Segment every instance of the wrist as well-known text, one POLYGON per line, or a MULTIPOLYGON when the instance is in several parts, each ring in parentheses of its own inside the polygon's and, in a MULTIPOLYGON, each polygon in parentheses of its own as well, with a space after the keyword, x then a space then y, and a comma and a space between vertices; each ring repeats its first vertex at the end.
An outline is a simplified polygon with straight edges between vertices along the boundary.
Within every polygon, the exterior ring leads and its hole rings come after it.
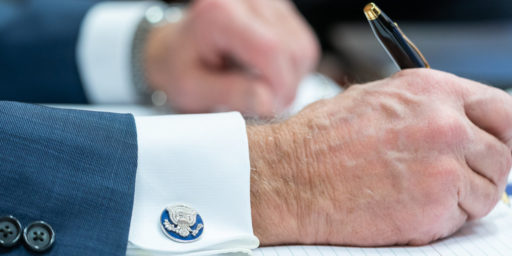
POLYGON ((249 143, 251 167, 251 204, 253 224, 253 228, 255 235, 259 238, 262 245, 288 244, 299 242, 300 226, 298 212, 299 208, 301 207, 297 201, 300 190, 296 184, 293 165, 297 147, 294 144, 295 142, 292 136, 293 131, 288 129, 286 123, 278 124, 255 126, 248 126, 247 130, 249 143))
POLYGON ((144 70, 148 83, 153 90, 164 91, 169 82, 169 78, 168 74, 172 67, 169 66, 170 56, 176 53, 175 49, 180 50, 175 44, 178 38, 179 28, 183 22, 186 10, 184 6, 179 4, 174 4, 164 8, 155 7, 146 11, 146 20, 151 24, 151 28, 147 33, 146 42, 142 50, 144 57, 143 61, 144 70))
POLYGON ((168 58, 169 52, 177 30, 177 24, 170 23, 165 25, 153 27, 148 35, 146 44, 144 50, 144 65, 147 78, 149 84, 153 90, 164 90, 166 81, 168 81, 165 69, 169 67, 168 58))

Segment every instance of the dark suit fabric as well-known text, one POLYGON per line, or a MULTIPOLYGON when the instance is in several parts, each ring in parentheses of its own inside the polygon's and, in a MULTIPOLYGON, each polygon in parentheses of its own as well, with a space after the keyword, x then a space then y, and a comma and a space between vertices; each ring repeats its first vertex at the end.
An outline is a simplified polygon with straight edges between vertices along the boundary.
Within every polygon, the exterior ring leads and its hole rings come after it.
POLYGON ((90 0, 1 0, 0 5, 0 100, 10 100, 37 103, 86 103, 87 101, 80 79, 77 67, 76 48, 81 22, 88 10, 98 1, 90 0))
MULTIPOLYGON (((56 241, 51 250, 44 255, 125 255, 132 212, 135 178, 137 166, 137 136, 133 116, 128 115, 70 110, 64 110, 11 102, 0 102, 0 215, 13 215, 24 225, 37 220, 43 220, 52 226, 56 234, 56 241)), ((29 252, 22 245, 10 250, 0 250, 0 255, 36 255, 29 252)))

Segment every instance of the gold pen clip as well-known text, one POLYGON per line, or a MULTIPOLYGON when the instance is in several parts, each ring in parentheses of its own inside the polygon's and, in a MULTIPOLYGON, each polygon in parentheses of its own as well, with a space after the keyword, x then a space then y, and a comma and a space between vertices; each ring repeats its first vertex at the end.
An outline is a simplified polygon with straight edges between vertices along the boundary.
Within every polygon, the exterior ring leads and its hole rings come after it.
POLYGON ((424 56, 419 50, 416 46, 403 32, 396 22, 394 24, 400 33, 406 41, 413 49, 418 55, 424 63, 426 68, 430 68, 430 66, 428 62, 424 56))

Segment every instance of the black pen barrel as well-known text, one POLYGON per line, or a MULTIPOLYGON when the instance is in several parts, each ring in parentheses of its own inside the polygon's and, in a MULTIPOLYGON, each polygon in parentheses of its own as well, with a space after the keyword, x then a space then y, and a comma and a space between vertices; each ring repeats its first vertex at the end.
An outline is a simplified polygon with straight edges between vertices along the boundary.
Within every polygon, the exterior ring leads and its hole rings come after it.
POLYGON ((385 50, 400 69, 429 67, 428 64, 413 48, 406 37, 405 37, 396 23, 394 22, 384 13, 373 4, 370 4, 365 10, 369 23, 375 35, 385 50))

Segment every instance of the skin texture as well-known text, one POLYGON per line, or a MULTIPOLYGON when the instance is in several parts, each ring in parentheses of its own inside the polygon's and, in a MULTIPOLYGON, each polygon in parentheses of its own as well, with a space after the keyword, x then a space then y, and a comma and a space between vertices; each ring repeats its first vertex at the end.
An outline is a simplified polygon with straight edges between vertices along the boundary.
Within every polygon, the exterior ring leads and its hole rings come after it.
POLYGON ((438 71, 422 69, 401 71, 388 79, 366 84, 356 85, 334 98, 317 102, 283 123, 248 127, 251 162, 251 199, 254 231, 263 245, 288 244, 323 244, 373 246, 402 244, 421 245, 453 234, 467 221, 480 218, 489 213, 498 201, 506 185, 506 178, 512 164, 511 150, 512 142, 512 98, 500 90, 438 71))
POLYGON ((271 116, 281 111, 291 103, 296 94, 296 90, 300 80, 316 66, 319 54, 319 46, 310 28, 288 0, 264 0, 260 1, 248 0, 197 0, 190 6, 185 17, 181 22, 154 29, 149 35, 145 51, 145 66, 148 80, 153 89, 165 92, 173 108, 181 112, 200 112, 237 110, 247 115, 260 116, 271 116))

